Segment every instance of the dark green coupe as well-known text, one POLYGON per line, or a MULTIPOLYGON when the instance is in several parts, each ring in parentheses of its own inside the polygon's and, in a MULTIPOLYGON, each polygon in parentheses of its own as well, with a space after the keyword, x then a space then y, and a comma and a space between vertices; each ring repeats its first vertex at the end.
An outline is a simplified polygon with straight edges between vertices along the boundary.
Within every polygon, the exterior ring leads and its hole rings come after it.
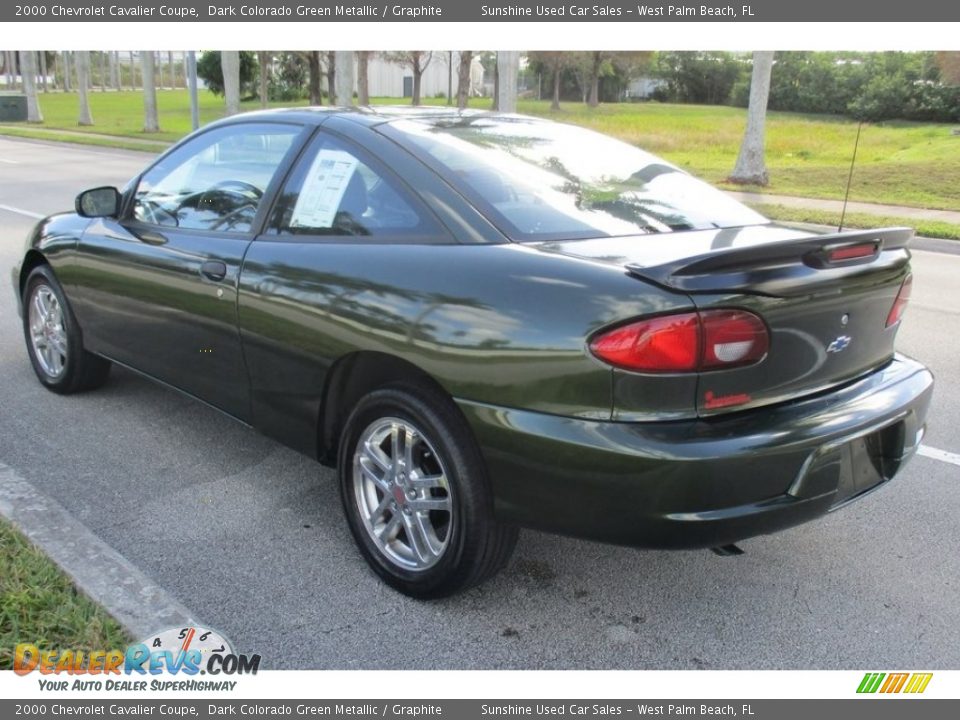
POLYGON ((655 156, 588 130, 520 116, 440 111, 332 111, 304 109, 241 115, 210 125, 166 152, 123 190, 99 187, 79 195, 75 212, 41 220, 13 277, 30 359, 42 385, 65 394, 100 386, 115 362, 183 391, 337 469, 346 517, 363 556, 386 583, 417 597, 455 593, 494 574, 510 556, 520 525, 651 549, 705 547, 734 553, 733 542, 810 520, 869 492, 893 477, 919 445, 934 382, 927 368, 894 352, 894 341, 910 291, 909 229, 819 235, 779 226, 655 156))

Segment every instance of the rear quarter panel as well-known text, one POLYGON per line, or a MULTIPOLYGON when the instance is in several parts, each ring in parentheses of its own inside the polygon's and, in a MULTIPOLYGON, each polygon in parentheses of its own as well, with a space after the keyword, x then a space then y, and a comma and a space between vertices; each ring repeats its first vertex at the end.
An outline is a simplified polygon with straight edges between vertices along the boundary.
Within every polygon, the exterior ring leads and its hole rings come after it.
POLYGON ((635 316, 689 306, 688 298, 649 286, 608 265, 543 252, 519 245, 368 245, 267 240, 256 240, 248 252, 240 279, 239 324, 251 380, 255 417, 297 417, 301 424, 316 423, 327 373, 336 360, 356 351, 376 351, 407 361, 432 377, 453 397, 488 404, 584 418, 611 418, 613 371, 590 355, 585 340, 600 327, 635 316))

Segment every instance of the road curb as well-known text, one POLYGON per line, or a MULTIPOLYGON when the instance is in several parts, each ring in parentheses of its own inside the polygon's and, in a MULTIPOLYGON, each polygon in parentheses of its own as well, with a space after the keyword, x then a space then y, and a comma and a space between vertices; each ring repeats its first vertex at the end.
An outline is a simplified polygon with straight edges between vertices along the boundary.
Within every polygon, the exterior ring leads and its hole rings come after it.
POLYGON ((50 557, 71 579, 81 591, 103 607, 136 639, 142 639, 162 629, 197 624, 193 613, 97 536, 58 503, 38 491, 11 468, 0 462, 0 514, 50 557))

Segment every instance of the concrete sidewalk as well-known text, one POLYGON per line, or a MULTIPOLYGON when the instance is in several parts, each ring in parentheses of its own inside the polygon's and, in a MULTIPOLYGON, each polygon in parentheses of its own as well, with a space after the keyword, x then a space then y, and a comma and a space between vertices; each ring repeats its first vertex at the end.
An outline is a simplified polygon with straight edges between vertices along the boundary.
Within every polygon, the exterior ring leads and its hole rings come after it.
POLYGON ((57 136, 67 136, 79 138, 91 138, 106 141, 121 142, 142 147, 147 151, 159 151, 173 144, 169 141, 161 139, 152 139, 145 137, 127 136, 67 129, 49 128, 30 125, 14 124, 0 124, 0 129, 23 130, 37 135, 31 137, 18 135, 0 135, 6 137, 18 139, 42 139, 46 141, 56 142, 57 136), (45 137, 50 135, 50 141, 45 137))
MULTIPOLYGON (((934 220, 957 224, 960 224, 960 212, 954 211, 851 201, 847 205, 847 212, 891 216, 930 221, 934 220)), ((843 209, 843 199, 835 200, 819 199, 745 192, 727 191, 728 195, 742 202, 781 205, 793 208, 824 210, 837 213, 838 218, 843 209)))

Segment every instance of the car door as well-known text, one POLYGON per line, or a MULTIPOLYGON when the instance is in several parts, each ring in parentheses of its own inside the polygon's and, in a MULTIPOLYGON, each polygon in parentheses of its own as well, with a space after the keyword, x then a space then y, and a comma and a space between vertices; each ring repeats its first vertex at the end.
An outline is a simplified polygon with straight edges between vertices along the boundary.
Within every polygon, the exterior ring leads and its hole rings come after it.
POLYGON ((328 370, 336 359, 362 348, 387 349, 393 341, 406 348, 413 342, 405 318, 435 310, 439 300, 421 289, 421 273, 439 271, 422 266, 432 247, 457 244, 446 228, 411 188, 418 187, 421 192, 444 192, 441 181, 385 140, 378 146, 363 147, 320 128, 301 155, 278 194, 262 234, 251 245, 244 261, 238 315, 251 384, 253 425, 291 446, 314 455, 317 441, 316 422, 328 370), (415 265, 416 273, 404 269, 404 265, 415 265))
POLYGON ((121 218, 94 220, 83 237, 79 261, 82 267, 74 276, 75 303, 89 348, 189 393, 243 420, 249 416, 249 390, 237 326, 237 286, 242 260, 283 169, 299 148, 304 127, 285 123, 248 122, 219 126, 195 137, 161 159, 141 177, 127 197, 121 218))

